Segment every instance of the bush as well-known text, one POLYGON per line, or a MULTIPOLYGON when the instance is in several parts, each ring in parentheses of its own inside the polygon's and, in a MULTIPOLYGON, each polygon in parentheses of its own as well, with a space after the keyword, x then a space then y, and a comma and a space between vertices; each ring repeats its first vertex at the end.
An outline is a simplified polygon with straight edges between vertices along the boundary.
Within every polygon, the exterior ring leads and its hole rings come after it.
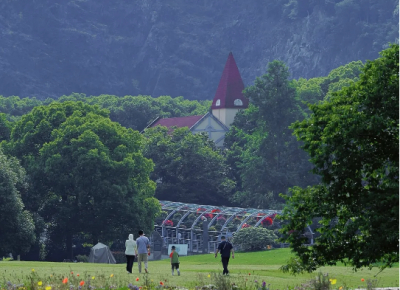
POLYGON ((242 228, 234 235, 233 242, 235 245, 240 246, 241 250, 246 251, 250 251, 263 250, 269 245, 273 244, 277 237, 273 231, 260 227, 249 227, 247 228, 242 228))
POLYGON ((88 261, 88 256, 84 255, 77 255, 76 258, 78 262, 82 262, 87 263, 88 261))

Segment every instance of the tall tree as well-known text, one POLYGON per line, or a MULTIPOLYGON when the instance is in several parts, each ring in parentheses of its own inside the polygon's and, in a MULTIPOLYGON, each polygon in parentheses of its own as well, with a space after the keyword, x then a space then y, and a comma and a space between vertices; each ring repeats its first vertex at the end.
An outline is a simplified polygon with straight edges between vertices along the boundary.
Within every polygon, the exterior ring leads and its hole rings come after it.
POLYGON ((287 199, 287 205, 282 216, 288 223, 282 229, 284 237, 298 257, 282 268, 295 273, 303 271, 313 271, 324 265, 334 265, 338 262, 349 263, 356 269, 365 266, 372 267, 376 262, 381 262, 383 267, 390 266, 399 260, 399 230, 399 153, 398 149, 399 139, 399 45, 393 45, 382 53, 379 59, 367 62, 358 81, 352 85, 337 92, 328 100, 320 104, 310 105, 312 113, 311 117, 293 125, 296 135, 304 144, 303 148, 310 154, 314 166, 314 172, 322 177, 322 184, 304 188, 294 187, 287 199), (312 247, 305 246, 303 232, 316 216, 321 218, 319 231, 320 235, 316 240, 316 244, 312 247))
POLYGON ((296 92, 292 82, 288 80, 289 74, 288 69, 281 61, 274 61, 268 64, 267 71, 261 78, 257 78, 254 85, 246 88, 244 92, 246 97, 250 99, 252 106, 245 112, 238 114, 226 139, 226 147, 231 148, 238 146, 243 148, 242 152, 235 150, 228 153, 229 159, 235 163, 235 167, 240 171, 241 187, 236 194, 236 201, 249 206, 277 206, 276 203, 283 202, 278 193, 287 192, 289 187, 300 184, 306 185, 315 182, 315 178, 308 173, 311 167, 307 160, 307 155, 300 148, 300 144, 293 136, 289 127, 291 123, 301 118, 300 102, 296 99, 296 92))
POLYGON ((27 191, 27 185, 25 171, 20 165, 17 159, 12 157, 7 158, 0 148, 0 233, 0 254, 4 254, 10 252, 22 253, 28 251, 35 240, 34 224, 30 213, 25 209, 20 195, 21 191, 27 191))
POLYGON ((164 199, 173 201, 219 205, 230 205, 230 195, 234 186, 233 181, 228 178, 228 170, 223 156, 212 140, 203 134, 193 134, 186 128, 175 129, 173 132, 169 132, 167 127, 158 127, 147 129, 145 132, 146 142, 144 148, 144 155, 154 161, 155 165, 154 173, 150 174, 152 179, 157 182, 156 197, 160 199, 164 199))

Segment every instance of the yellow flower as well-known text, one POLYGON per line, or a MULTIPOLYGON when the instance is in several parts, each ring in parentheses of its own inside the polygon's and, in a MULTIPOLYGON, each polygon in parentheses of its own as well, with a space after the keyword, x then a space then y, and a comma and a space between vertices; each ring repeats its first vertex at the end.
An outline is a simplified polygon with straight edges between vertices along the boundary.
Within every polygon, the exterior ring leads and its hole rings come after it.
POLYGON ((337 280, 338 279, 332 279, 331 284, 334 285, 336 284, 337 280))
POLYGON ((35 272, 35 269, 30 270, 33 272, 35 272))
POLYGON ((45 290, 51 290, 53 288, 51 286, 47 286, 46 285, 45 290))
POLYGON ((210 274, 206 277, 210 278, 210 274))
POLYGON ((339 290, 342 290, 343 289, 342 285, 340 288, 339 286, 339 290))
POLYGON ((95 276, 92 276, 91 279, 94 280, 95 278, 95 276))
POLYGON ((39 281, 38 284, 40 287, 42 285, 42 281, 39 281))
POLYGON ((111 274, 110 277, 112 278, 114 275, 115 274, 111 274))
POLYGON ((330 283, 332 280, 333 279, 329 279, 330 283))

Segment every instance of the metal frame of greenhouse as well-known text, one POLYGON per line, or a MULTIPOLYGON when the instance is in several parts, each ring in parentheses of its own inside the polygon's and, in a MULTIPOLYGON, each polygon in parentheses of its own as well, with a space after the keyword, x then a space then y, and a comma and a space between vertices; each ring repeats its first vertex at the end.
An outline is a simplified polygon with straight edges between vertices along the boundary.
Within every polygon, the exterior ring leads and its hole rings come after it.
MULTIPOLYGON (((162 211, 165 213, 163 218, 159 218, 154 226, 154 230, 158 232, 163 239, 165 248, 170 244, 188 244, 188 252, 192 253, 207 252, 215 251, 222 234, 229 239, 236 232, 242 228, 248 226, 258 227, 267 217, 273 217, 281 212, 277 210, 246 208, 231 207, 204 205, 165 201, 160 201, 162 211), (208 230, 206 234, 207 245, 204 244, 205 229, 208 230)), ((308 227, 311 244, 313 244, 313 233, 310 227, 308 227)))

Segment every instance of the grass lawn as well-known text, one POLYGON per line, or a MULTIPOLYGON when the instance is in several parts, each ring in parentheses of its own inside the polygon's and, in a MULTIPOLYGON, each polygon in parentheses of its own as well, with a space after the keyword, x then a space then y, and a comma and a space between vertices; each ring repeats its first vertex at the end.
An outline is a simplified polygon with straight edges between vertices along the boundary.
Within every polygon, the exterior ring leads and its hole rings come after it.
MULTIPOLYGON (((169 260, 155 261, 149 261, 149 275, 138 274, 136 262, 134 266, 134 271, 132 275, 126 273, 124 264, 111 265, 103 264, 75 263, 27 262, 0 262, 0 285, 10 280, 13 284, 27 283, 32 276, 34 286, 41 280, 43 284, 43 290, 46 285, 56 286, 61 284, 63 278, 68 277, 70 282, 77 286, 83 279, 88 287, 89 282, 98 287, 108 285, 113 285, 119 288, 125 287, 130 283, 142 286, 146 277, 157 286, 161 280, 167 286, 184 286, 190 288, 214 283, 213 278, 214 274, 222 273, 222 266, 219 258, 215 259, 213 254, 184 257, 180 257, 181 276, 171 276, 169 260)), ((236 253, 235 259, 231 260, 229 266, 231 282, 249 288, 255 286, 254 280, 261 282, 265 281, 271 285, 271 289, 281 289, 298 285, 315 277, 317 273, 294 276, 283 273, 277 269, 291 256, 290 249, 277 249, 269 251, 246 253, 236 253)), ((378 273, 378 269, 369 270, 365 269, 354 272, 350 267, 341 266, 320 268, 321 273, 329 273, 329 277, 337 280, 337 284, 332 287, 346 286, 352 288, 366 287, 366 283, 360 279, 378 279, 378 287, 399 287, 399 270, 398 265, 394 268, 386 269, 375 278, 374 275, 378 273)))

